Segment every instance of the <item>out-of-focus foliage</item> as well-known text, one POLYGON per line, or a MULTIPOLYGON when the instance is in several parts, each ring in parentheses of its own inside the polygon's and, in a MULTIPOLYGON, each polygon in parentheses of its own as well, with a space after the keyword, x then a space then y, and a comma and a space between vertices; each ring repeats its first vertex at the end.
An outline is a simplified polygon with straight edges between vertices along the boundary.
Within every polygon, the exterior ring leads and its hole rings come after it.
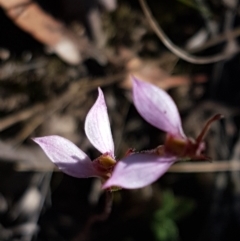
POLYGON ((160 208, 154 213, 154 215, 152 223, 152 229, 156 238, 157 241, 174 241, 179 240, 179 234, 178 227, 176 222, 183 218, 189 214, 191 213, 195 206, 194 202, 191 199, 185 198, 176 197, 172 191, 171 190, 167 190, 163 192, 162 199, 162 204, 160 208))
POLYGON ((207 8, 205 5, 201 4, 196 4, 196 1, 192 0, 176 0, 179 2, 187 6, 199 11, 202 14, 206 16, 207 15, 209 17, 213 16, 212 15, 210 8, 207 8))

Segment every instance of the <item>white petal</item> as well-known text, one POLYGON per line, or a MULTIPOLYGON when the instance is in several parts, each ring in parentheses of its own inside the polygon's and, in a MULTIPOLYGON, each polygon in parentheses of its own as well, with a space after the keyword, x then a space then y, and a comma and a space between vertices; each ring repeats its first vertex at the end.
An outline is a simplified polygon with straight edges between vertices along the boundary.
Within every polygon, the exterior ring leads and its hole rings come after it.
POLYGON ((95 103, 90 110, 87 115, 85 123, 85 131, 88 138, 95 148, 99 150, 102 154, 106 153, 110 153, 113 157, 114 155, 114 145, 112 137, 107 109, 102 90, 99 87, 98 90, 99 94, 98 98, 95 103))
POLYGON ((163 90, 153 85, 146 82, 140 81, 135 78, 133 80, 133 101, 136 108, 141 116, 148 122, 159 129, 178 137, 185 138, 185 135, 182 129, 181 119, 177 108, 174 102, 170 96, 163 90))
POLYGON ((68 140, 62 137, 58 136, 46 136, 44 137, 34 138, 33 140, 40 146, 49 158, 60 170, 69 175, 80 178, 84 178, 96 176, 99 176, 97 172, 93 166, 92 162, 87 155, 74 144, 68 140))
POLYGON ((176 157, 160 157, 156 155, 151 154, 147 154, 137 153, 138 154, 133 154, 121 160, 117 163, 111 176, 103 186, 103 188, 108 188, 113 186, 117 186, 129 189, 141 188, 150 184, 157 180, 161 176, 165 173, 172 164, 176 161, 176 157))

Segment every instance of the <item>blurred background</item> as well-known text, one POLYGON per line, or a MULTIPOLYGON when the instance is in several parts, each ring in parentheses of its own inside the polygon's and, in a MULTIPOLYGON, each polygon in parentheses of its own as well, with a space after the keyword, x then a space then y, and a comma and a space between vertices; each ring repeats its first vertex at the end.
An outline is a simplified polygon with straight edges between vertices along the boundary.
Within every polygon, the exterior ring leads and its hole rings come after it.
POLYGON ((53 0, 49 1, 43 0, 32 1, 24 0, 0 0, 0 240, 37 241, 51 240, 90 241, 100 240, 131 241, 238 241, 240 237, 240 145, 239 137, 240 117, 240 76, 239 35, 240 6, 238 0, 178 0, 160 1, 148 0, 145 8, 136 0, 53 0), (79 179, 68 176, 58 171, 31 138, 48 135, 60 135, 72 141, 93 159, 100 155, 91 145, 84 134, 84 122, 86 115, 96 99, 98 85, 102 88, 106 99, 116 151, 117 158, 121 158, 130 147, 139 150, 151 149, 164 143, 165 134, 147 123, 140 117, 132 103, 130 74, 167 90, 178 106, 186 135, 194 138, 198 135, 206 121, 215 114, 220 113, 226 117, 213 124, 206 138, 206 155, 212 157, 212 162, 192 162, 173 165, 166 174, 151 186, 135 190, 123 190, 113 193, 112 208, 111 213, 107 213, 108 194, 101 191, 101 181, 93 179, 79 179), (148 19, 145 14, 148 7, 152 14, 148 19))

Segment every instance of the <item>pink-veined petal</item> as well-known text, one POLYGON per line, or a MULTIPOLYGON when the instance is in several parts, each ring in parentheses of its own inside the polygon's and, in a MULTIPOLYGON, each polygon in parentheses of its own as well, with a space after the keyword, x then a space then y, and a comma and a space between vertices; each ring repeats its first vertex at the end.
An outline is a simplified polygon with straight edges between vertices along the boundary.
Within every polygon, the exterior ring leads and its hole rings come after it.
POLYGON ((133 154, 121 160, 117 163, 111 176, 106 182, 103 186, 103 188, 108 188, 112 186, 118 186, 124 188, 130 189, 141 188, 150 184, 157 180, 161 176, 165 173, 172 164, 176 161, 176 157, 162 157, 152 154, 148 154, 136 153, 138 154, 133 154))
POLYGON ((97 172, 93 166, 92 162, 87 155, 74 144, 68 140, 62 137, 53 135, 54 136, 49 136, 34 138, 33 139, 43 150, 49 158, 60 170, 69 175, 75 177, 82 178, 86 178, 90 177, 99 176, 97 172))
POLYGON ((141 116, 148 122, 159 129, 178 137, 185 138, 185 135, 182 129, 181 119, 177 108, 174 102, 170 96, 163 90, 153 85, 143 81, 140 81, 133 76, 133 101, 136 108, 141 116))
POLYGON ((107 108, 102 90, 98 88, 99 95, 95 103, 90 110, 87 115, 85 122, 85 132, 92 145, 102 153, 110 153, 113 157, 114 155, 114 145, 111 131, 109 119, 107 111, 107 108))

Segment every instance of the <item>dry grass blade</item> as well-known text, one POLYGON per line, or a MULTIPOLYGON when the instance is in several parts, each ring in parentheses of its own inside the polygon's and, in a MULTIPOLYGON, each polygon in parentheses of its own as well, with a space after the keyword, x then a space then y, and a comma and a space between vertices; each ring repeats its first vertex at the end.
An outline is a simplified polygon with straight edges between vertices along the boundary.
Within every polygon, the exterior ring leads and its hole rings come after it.
POLYGON ((19 122, 24 121, 34 116, 35 115, 41 113, 45 115, 46 111, 50 111, 57 108, 58 109, 63 107, 61 106, 64 106, 70 101, 76 97, 76 95, 80 95, 80 93, 87 93, 91 91, 99 86, 105 86, 121 81, 124 77, 126 73, 121 73, 104 78, 100 78, 93 80, 87 79, 83 79, 73 83, 71 85, 67 91, 61 95, 54 98, 44 103, 40 103, 16 113, 14 113, 11 115, 4 118, 0 119, 0 131, 2 131, 15 124, 19 122))
POLYGON ((230 171, 228 172, 236 171, 240 171, 240 161, 238 160, 234 161, 230 160, 232 161, 216 161, 212 163, 200 162, 202 163, 181 163, 171 166, 168 172, 177 173, 198 173, 217 172, 223 172, 230 171))
MULTIPOLYGON (((170 173, 204 173, 225 172, 236 172, 240 171, 240 161, 236 160, 232 161, 233 160, 229 161, 225 160, 226 161, 217 161, 210 163, 205 162, 193 163, 192 162, 186 163, 179 163, 171 166, 168 171, 170 173)), ((53 170, 53 164, 49 161, 48 165, 46 165, 46 161, 42 163, 38 160, 38 162, 31 165, 31 162, 26 163, 26 162, 21 163, 21 162, 18 163, 16 167, 18 171, 39 171, 48 172, 53 170)), ((53 171, 59 171, 56 167, 53 171)))

